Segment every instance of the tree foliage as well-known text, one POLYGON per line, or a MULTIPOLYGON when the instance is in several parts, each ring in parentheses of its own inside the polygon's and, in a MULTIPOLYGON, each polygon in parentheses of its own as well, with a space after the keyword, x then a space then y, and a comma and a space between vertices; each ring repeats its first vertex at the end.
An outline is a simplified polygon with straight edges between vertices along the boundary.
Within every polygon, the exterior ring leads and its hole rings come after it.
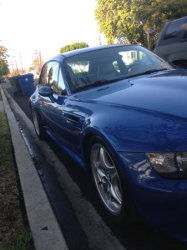
POLYGON ((7 49, 3 46, 1 44, 0 49, 0 77, 8 74, 9 72, 9 70, 7 58, 8 57, 7 53, 7 49))
POLYGON ((66 45, 60 48, 60 53, 62 53, 78 49, 89 47, 87 43, 83 42, 77 42, 75 43, 71 43, 73 44, 66 45))
POLYGON ((44 61, 42 57, 41 52, 37 53, 35 53, 35 56, 32 62, 32 66, 29 68, 29 72, 30 71, 34 70, 38 76, 40 72, 43 64, 44 64, 44 61))
POLYGON ((25 69, 21 70, 23 69, 19 69, 19 71, 17 70, 12 70, 7 76, 7 77, 11 77, 19 75, 22 75, 26 73, 26 70, 25 69))
POLYGON ((140 43, 146 46, 147 44, 147 36, 152 30, 156 30, 158 35, 161 30, 164 24, 168 23, 167 22, 187 15, 187 1, 185 0, 125 0, 97 0, 98 5, 95 12, 96 18, 100 27, 100 31, 104 33, 107 39, 108 44, 113 44, 115 39, 122 40, 126 36, 130 43, 140 43))

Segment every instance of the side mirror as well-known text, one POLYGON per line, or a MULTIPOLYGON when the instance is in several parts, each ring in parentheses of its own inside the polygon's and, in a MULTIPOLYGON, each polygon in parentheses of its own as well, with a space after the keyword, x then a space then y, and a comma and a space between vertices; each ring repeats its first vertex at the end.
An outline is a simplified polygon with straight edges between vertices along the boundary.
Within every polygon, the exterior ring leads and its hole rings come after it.
POLYGON ((48 86, 41 86, 43 87, 39 88, 38 92, 41 96, 45 97, 49 97, 53 95, 53 89, 48 86))

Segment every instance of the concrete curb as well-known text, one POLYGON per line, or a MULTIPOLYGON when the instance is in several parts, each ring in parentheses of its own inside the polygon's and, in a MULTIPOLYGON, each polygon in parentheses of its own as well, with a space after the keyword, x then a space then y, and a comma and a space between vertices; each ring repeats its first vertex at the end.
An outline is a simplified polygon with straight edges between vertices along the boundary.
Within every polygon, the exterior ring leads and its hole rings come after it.
MULTIPOLYGON (((0 112, 4 112, 4 105, 2 100, 0 98, 0 112)), ((0 88, 1 90, 1 85, 0 88)))
POLYGON ((23 194, 29 223, 34 243, 36 250, 68 250, 68 248, 60 228, 50 204, 44 189, 34 165, 25 143, 22 136, 17 122, 11 109, 4 93, 2 89, 1 90, 5 110, 8 119, 15 156, 21 184, 23 194))
POLYGON ((0 112, 4 112, 4 108, 3 101, 0 100, 0 112))

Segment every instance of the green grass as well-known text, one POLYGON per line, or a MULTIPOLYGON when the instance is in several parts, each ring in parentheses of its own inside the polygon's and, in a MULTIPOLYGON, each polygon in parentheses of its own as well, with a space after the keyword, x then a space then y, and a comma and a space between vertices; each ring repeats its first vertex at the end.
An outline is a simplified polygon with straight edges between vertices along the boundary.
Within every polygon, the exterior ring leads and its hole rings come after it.
POLYGON ((16 172, 15 164, 11 139, 9 128, 7 121, 6 114, 4 113, 0 113, 0 195, 1 199, 0 206, 0 250, 33 250, 32 241, 30 233, 28 226, 24 205, 22 194, 20 190, 18 179, 16 172))
POLYGON ((11 167, 15 166, 14 165, 14 162, 12 152, 12 146, 10 137, 10 133, 7 121, 6 115, 3 111, 3 113, 0 113, 0 160, 1 158, 0 165, 0 170, 2 170, 2 168, 11 167))
POLYGON ((32 250, 33 248, 29 246, 28 245, 29 241, 30 243, 31 237, 30 232, 28 231, 24 231, 21 233, 12 240, 14 241, 7 246, 3 246, 1 247, 0 245, 0 250, 32 250))

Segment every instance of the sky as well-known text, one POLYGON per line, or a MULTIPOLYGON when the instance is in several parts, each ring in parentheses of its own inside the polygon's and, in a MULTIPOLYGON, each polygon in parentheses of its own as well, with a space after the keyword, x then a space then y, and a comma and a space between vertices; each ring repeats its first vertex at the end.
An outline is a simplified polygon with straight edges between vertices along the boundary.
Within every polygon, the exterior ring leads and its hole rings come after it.
MULTIPOLYGON (((4 45, 9 51, 10 58, 9 59, 15 67, 15 58, 19 68, 21 68, 20 55, 24 68, 27 68, 32 65, 32 61, 36 51, 41 51, 44 60, 46 60, 52 56, 59 54, 60 47, 75 42, 85 42, 89 44, 89 46, 95 46, 99 44, 99 28, 95 19, 94 11, 96 7, 96 1, 94 0, 35 0, 0 0, 0 45, 4 45)), ((101 37, 102 44, 106 44, 106 40, 102 34, 101 37)), ((10 68, 12 70, 11 65, 10 68)))

